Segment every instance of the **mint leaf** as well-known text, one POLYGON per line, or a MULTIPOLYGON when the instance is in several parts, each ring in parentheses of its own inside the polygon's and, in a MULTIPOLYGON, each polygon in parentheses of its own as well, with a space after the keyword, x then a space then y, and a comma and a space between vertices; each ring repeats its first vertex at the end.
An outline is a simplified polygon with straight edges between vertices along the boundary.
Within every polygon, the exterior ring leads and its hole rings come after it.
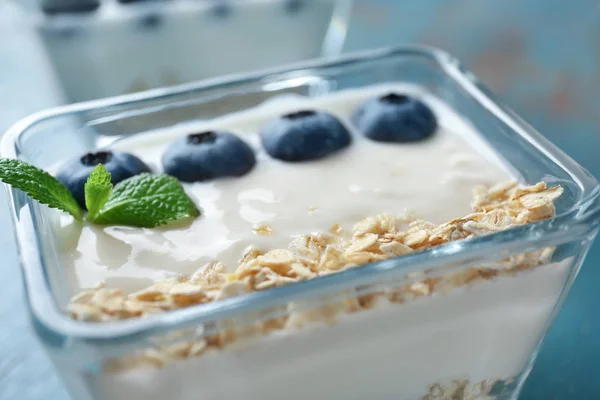
POLYGON ((113 188, 111 181, 111 175, 102 164, 98 164, 91 173, 85 184, 85 201, 88 212, 87 219, 93 223, 96 217, 96 216, 102 207, 104 206, 112 192, 113 188))
POLYGON ((165 175, 156 175, 144 173, 125 180, 116 185, 108 200, 94 218, 94 223, 101 224, 115 224, 142 227, 153 227, 165 224, 172 221, 188 217, 195 217, 200 214, 197 208, 185 192, 182 186, 176 178, 165 175))
MULTIPOLYGON (((197 217, 200 213, 176 178, 164 175, 141 174, 122 181, 113 188, 110 174, 103 165, 98 164, 88 178, 85 185, 85 199, 88 210, 88 221, 99 224, 114 224, 141 227, 154 227, 187 217, 197 217)), ((25 162, 13 159, 0 159, 0 180, 26 193, 34 199, 52 208, 56 208, 69 213, 78 221, 82 221, 82 212, 68 188, 57 179, 46 172, 25 162)))
POLYGON ((47 205, 51 208, 55 208, 69 213, 78 221, 82 221, 82 211, 74 198, 66 186, 57 179, 46 172, 34 166, 19 160, 13 159, 0 159, 0 180, 12 186, 25 192, 32 198, 43 204, 47 205))

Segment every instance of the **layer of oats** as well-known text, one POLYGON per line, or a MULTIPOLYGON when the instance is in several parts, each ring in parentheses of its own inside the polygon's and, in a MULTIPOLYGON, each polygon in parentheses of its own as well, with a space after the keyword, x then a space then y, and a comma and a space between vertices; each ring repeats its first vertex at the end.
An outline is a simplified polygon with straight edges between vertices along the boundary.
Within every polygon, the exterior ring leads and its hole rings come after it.
MULTIPOLYGON (((475 190, 472 214, 438 225, 406 216, 400 217, 385 214, 364 218, 353 227, 351 238, 346 237, 339 226, 333 226, 329 232, 302 236, 292 241, 286 249, 278 249, 263 253, 253 248, 246 252, 234 273, 227 273, 219 261, 203 267, 193 275, 158 282, 141 291, 126 295, 119 290, 101 287, 83 292, 73 297, 68 307, 70 315, 76 320, 96 322, 103 322, 142 317, 199 304, 207 303, 243 294, 315 278, 373 262, 404 255, 453 241, 485 235, 516 226, 552 217, 555 213, 554 202, 564 191, 560 186, 548 187, 543 181, 529 187, 510 182, 490 188, 480 186, 475 190)), ((511 257, 491 265, 467 269, 437 277, 417 280, 412 283, 370 294, 355 296, 340 302, 308 311, 295 309, 292 303, 280 317, 253 324, 242 332, 238 329, 224 329, 220 333, 205 338, 147 350, 134 358, 129 357, 125 366, 144 364, 160 366, 167 362, 201 354, 210 348, 222 348, 230 345, 243 336, 264 334, 283 329, 298 328, 316 322, 333 322, 340 314, 370 309, 380 301, 403 303, 419 297, 446 293, 454 288, 535 267, 549 262, 554 249, 548 248, 511 257)), ((262 234, 268 234, 269 229, 260 226, 262 234)))

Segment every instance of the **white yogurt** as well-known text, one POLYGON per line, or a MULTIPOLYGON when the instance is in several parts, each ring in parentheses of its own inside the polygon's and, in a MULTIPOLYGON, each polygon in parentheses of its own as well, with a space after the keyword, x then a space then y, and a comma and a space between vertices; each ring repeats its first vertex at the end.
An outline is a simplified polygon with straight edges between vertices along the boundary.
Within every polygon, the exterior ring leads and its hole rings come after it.
POLYGON ((483 141, 470 124, 434 97, 409 86, 395 86, 394 90, 417 93, 431 106, 438 118, 440 127, 435 135, 427 141, 409 144, 378 143, 364 138, 353 130, 353 142, 349 148, 322 160, 302 163, 286 163, 270 158, 262 149, 257 132, 268 120, 289 111, 310 108, 324 109, 336 115, 351 127, 348 117, 358 104, 372 96, 389 92, 391 87, 380 87, 367 90, 347 91, 311 100, 301 97, 285 97, 273 99, 259 107, 204 123, 183 125, 117 142, 113 148, 132 152, 158 169, 162 152, 169 141, 181 135, 217 128, 230 130, 251 144, 257 154, 257 166, 244 177, 221 179, 207 183, 185 184, 186 189, 202 211, 202 216, 191 223, 176 227, 148 229, 115 226, 105 227, 84 224, 82 228, 67 217, 63 218, 64 228, 57 232, 63 247, 62 256, 72 293, 97 286, 100 282, 129 292, 141 289, 156 281, 182 274, 190 274, 208 262, 218 259, 233 271, 246 248, 252 245, 263 250, 283 248, 297 235, 327 231, 337 223, 347 231, 362 218, 385 212, 397 215, 407 211, 421 218, 439 223, 471 213, 472 188, 480 184, 494 184, 511 178, 497 157, 483 141), (253 230, 260 224, 271 226, 273 233, 267 236, 256 235, 253 230))
MULTIPOLYGON (((412 86, 396 85, 342 92, 314 99, 298 97, 275 98, 259 107, 206 122, 183 125, 114 143, 114 148, 131 152, 158 168, 162 152, 169 141, 181 135, 217 128, 230 130, 251 144, 257 153, 258 165, 246 176, 184 186, 202 210, 202 216, 189 225, 157 229, 85 226, 79 228, 66 216, 57 229, 62 255, 73 293, 105 281, 108 286, 133 291, 170 276, 192 272, 208 261, 218 259, 233 271, 244 249, 251 244, 265 250, 285 247, 294 236, 327 229, 339 223, 347 230, 361 218, 382 213, 402 214, 406 211, 437 224, 469 213, 473 187, 480 184, 494 184, 511 178, 507 169, 469 123, 432 95, 412 86), (256 132, 266 121, 282 113, 307 108, 324 109, 338 116, 349 127, 348 116, 361 101, 391 91, 411 92, 426 101, 438 117, 440 128, 430 140, 411 144, 385 144, 368 141, 354 131, 351 147, 323 160, 292 164, 270 159, 261 148, 256 132), (274 234, 267 236, 256 235, 252 229, 259 224, 269 224, 274 234)), ((89 377, 94 392, 101 398, 116 400, 223 400, 327 399, 332 400, 421 400, 433 383, 465 378, 474 383, 489 379, 509 379, 522 373, 547 324, 566 281, 571 259, 509 276, 501 276, 466 287, 458 288, 444 296, 436 295, 342 317, 335 326, 318 325, 298 331, 281 331, 251 343, 248 347, 209 352, 200 357, 172 363, 160 369, 141 368, 121 373, 89 377)))
POLYGON ((426 297, 404 305, 393 304, 384 308, 351 314, 334 326, 320 326, 302 331, 282 332, 263 338, 251 347, 241 350, 208 353, 201 356, 170 364, 160 369, 141 368, 114 375, 98 376, 92 386, 102 399, 119 400, 197 400, 278 400, 284 398, 290 400, 322 399, 333 400, 421 400, 432 384, 465 378, 473 384, 486 380, 498 380, 516 377, 526 369, 529 359, 547 324, 567 278, 569 264, 557 263, 522 273, 517 277, 502 277, 462 289, 441 297, 426 297))

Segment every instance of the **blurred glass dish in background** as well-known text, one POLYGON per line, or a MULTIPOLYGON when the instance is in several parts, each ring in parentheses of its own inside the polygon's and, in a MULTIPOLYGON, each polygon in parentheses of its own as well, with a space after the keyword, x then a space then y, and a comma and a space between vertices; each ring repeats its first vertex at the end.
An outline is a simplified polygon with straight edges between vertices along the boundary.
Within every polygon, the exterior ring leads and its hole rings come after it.
POLYGON ((169 1, 165 0, 146 1, 136 0, 41 0, 28 3, 32 22, 41 37, 60 84, 69 103, 129 93, 217 76, 251 70, 318 57, 324 47, 329 54, 340 52, 343 43, 345 22, 340 16, 340 10, 348 9, 349 1, 327 0, 260 0, 240 1, 208 0, 204 1, 186 0, 169 1), (325 37, 332 38, 325 45, 325 37))

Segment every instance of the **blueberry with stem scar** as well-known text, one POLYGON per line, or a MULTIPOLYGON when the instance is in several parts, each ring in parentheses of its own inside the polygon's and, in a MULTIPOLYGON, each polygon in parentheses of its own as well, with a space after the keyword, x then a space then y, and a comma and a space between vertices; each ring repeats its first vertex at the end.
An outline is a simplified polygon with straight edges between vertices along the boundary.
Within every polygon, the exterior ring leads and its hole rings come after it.
POLYGON ((325 112, 309 110, 303 110, 284 115, 272 120, 263 127, 260 133, 261 140, 264 148, 271 157, 281 160, 291 162, 314 160, 322 158, 339 151, 351 144, 351 136, 347 128, 334 116, 325 112))
POLYGON ((437 120, 435 115, 428 106, 416 98, 403 94, 390 93, 386 95, 370 99, 358 107, 352 117, 353 124, 368 138, 376 141, 405 143, 423 140, 431 136, 437 130, 437 120))
POLYGON ((166 173, 175 177, 184 182, 194 182, 205 181, 223 177, 244 175, 252 169, 256 162, 254 151, 242 140, 229 132, 221 131, 207 131, 185 136, 176 140, 169 145, 165 151, 162 158, 163 167, 166 173))
POLYGON ((106 150, 100 150, 102 151, 90 152, 67 161, 59 170, 55 177, 64 184, 74 196, 80 206, 85 210, 85 198, 84 189, 85 183, 93 169, 99 164, 103 164, 104 166, 111 175, 111 182, 115 184, 136 175, 146 172, 150 172, 150 168, 145 163, 135 156, 130 153, 106 150))

